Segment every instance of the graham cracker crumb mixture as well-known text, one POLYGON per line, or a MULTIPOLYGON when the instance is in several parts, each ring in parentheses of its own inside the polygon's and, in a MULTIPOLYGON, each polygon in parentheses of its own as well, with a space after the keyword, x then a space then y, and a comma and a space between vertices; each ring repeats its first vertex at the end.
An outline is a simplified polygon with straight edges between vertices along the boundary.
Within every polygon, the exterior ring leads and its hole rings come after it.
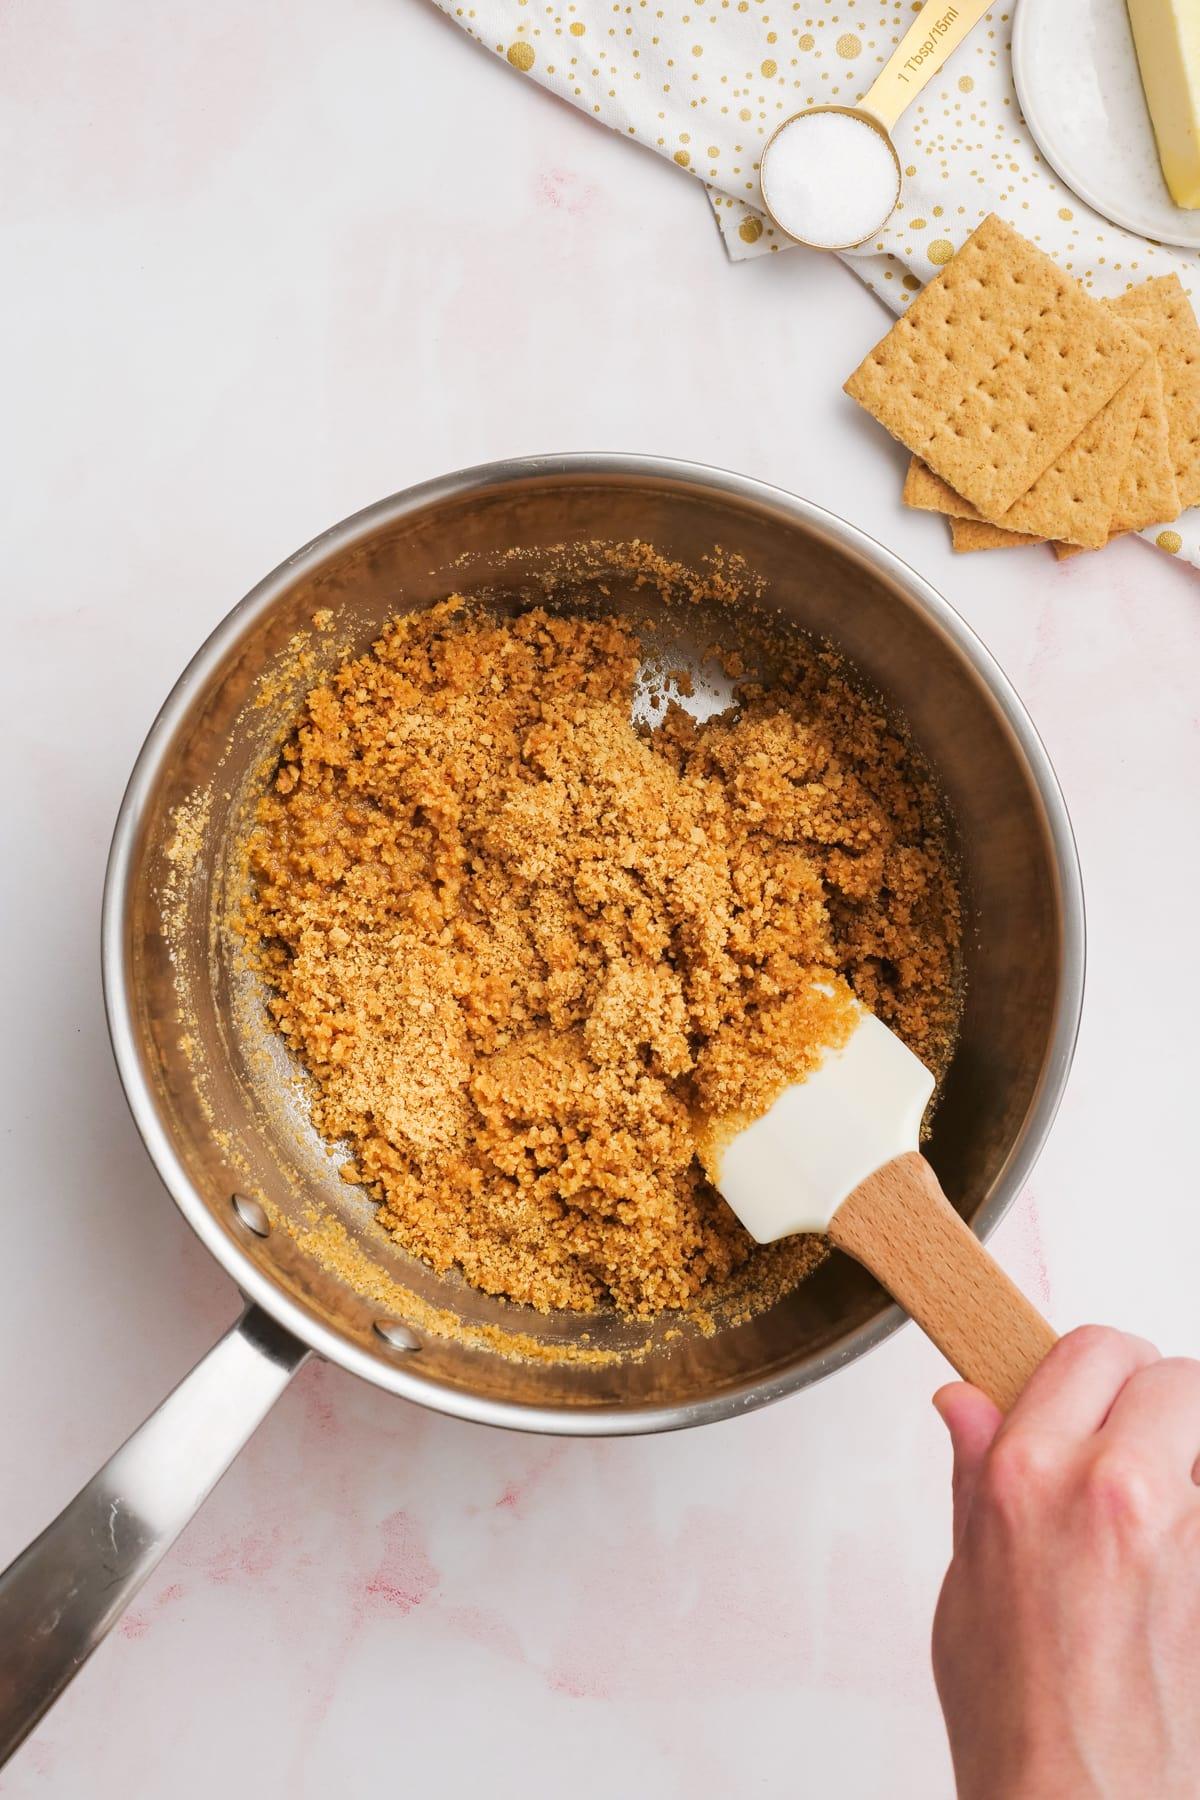
POLYGON ((953 1046, 959 902, 933 787, 908 745, 830 653, 793 641, 767 688, 744 680, 732 709, 700 724, 670 698, 654 731, 630 722, 642 643, 622 619, 532 610, 513 620, 452 600, 390 624, 375 646, 311 692, 248 842, 251 885, 241 922, 254 960, 271 985, 270 1011, 313 1078, 312 1119, 323 1136, 352 1146, 344 1178, 369 1188, 381 1221, 406 1250, 491 1292, 542 1309, 616 1307, 641 1316, 707 1299, 754 1258, 775 1291, 799 1278, 823 1253, 813 1239, 759 1251, 701 1172, 696 1146, 713 1122, 757 1116, 845 1032, 851 988, 940 1075, 953 1046))

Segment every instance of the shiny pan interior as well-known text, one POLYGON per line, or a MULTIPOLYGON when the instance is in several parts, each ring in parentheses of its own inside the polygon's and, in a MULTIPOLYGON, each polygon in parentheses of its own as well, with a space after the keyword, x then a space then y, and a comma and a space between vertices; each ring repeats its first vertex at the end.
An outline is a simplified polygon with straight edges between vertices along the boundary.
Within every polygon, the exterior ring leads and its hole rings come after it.
MULTIPOLYGON (((370 1201, 338 1179, 337 1162, 309 1129, 288 1058, 262 1027, 261 1005, 220 922, 230 876, 229 844, 308 685, 348 648, 365 648, 388 616, 458 591, 520 606, 555 587, 566 550, 638 538, 693 567, 717 546, 743 559, 764 585, 763 604, 805 631, 834 642, 906 722, 943 788, 956 829, 964 876, 966 999, 961 1039, 927 1150, 949 1195, 983 1235, 997 1223, 1030 1170, 1060 1101, 1083 994, 1083 912, 1076 854, 1058 782, 1022 705, 985 649, 936 591, 889 553, 843 521, 777 489, 701 466, 622 456, 567 456, 488 465, 410 490, 369 508, 305 546, 257 587, 221 624, 186 670, 155 723, 131 779, 114 837, 104 909, 104 983, 114 1048, 133 1114, 163 1180, 187 1219, 246 1294, 321 1354, 388 1390, 455 1415, 525 1429, 590 1434, 668 1429, 730 1416, 814 1382, 880 1341, 900 1319, 868 1275, 838 1255, 769 1312, 708 1337, 691 1326, 669 1339, 670 1318, 649 1329, 606 1315, 544 1317, 487 1297, 412 1260, 373 1226, 370 1201), (302 1242, 314 1209, 340 1221, 364 1279, 343 1280, 302 1242), (275 1223, 260 1237, 232 1202, 235 1193, 259 1198, 275 1223), (519 1358, 492 1346, 514 1330, 535 1339, 541 1354, 519 1358), (461 1333, 431 1326, 435 1308, 464 1322, 461 1333), (332 614, 328 632, 312 632, 313 614, 332 614), (388 1342, 379 1321, 408 1326, 388 1342)), ((589 602, 633 611, 652 628, 655 599, 629 582, 598 577, 589 602)), ((689 626, 695 642, 711 642, 717 623, 699 616, 689 626)))

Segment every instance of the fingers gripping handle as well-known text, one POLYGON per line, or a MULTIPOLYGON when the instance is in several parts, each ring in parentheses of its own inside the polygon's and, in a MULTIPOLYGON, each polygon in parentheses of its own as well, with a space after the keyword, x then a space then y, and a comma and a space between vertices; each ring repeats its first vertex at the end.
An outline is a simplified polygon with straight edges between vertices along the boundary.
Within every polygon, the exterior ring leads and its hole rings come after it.
POLYGON ((0 1576, 0 1767, 8 1759, 96 1648, 256 1428, 307 1355, 306 1348, 253 1306, 30 1546, 0 1576))
POLYGON ((830 1225, 830 1239, 866 1266, 936 1344, 962 1378, 980 1388, 1004 1411, 1010 1410, 1034 1370, 1056 1342, 1056 1334, 995 1261, 948 1202, 930 1165, 915 1151, 894 1159, 865 1181, 840 1206, 830 1225))
POLYGON ((889 133, 911 100, 918 94, 989 9, 989 0, 927 0, 874 83, 858 104, 857 110, 869 112, 889 133))

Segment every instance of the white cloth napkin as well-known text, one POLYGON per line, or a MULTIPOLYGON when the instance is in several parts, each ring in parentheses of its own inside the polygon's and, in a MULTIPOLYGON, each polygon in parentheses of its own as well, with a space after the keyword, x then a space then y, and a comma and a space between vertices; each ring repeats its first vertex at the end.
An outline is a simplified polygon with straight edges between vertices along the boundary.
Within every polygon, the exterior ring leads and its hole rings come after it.
MULTIPOLYGON (((437 0, 449 17, 515 68, 614 129, 649 146, 704 183, 728 252, 734 260, 795 248, 761 213, 757 167, 761 145, 780 121, 811 103, 852 103, 866 90, 910 21, 910 6, 897 0, 638 0, 437 0)), ((1019 113, 1010 69, 1011 10, 989 12, 904 114, 894 134, 906 176, 901 204, 878 238, 842 258, 897 313, 990 211, 997 211, 1100 295, 1116 295, 1150 275, 1176 270, 1195 303, 1200 299, 1200 255, 1153 245, 1101 219, 1061 183, 1040 157, 1019 113)), ((1200 568, 1200 507, 1142 535, 1200 568)))

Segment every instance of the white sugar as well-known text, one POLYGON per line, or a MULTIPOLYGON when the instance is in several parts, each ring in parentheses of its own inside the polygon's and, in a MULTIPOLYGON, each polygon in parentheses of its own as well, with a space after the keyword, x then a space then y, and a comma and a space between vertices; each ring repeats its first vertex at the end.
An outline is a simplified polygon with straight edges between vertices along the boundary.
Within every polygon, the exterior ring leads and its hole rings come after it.
POLYGON ((899 175, 891 149, 880 133, 865 121, 837 111, 818 111, 798 115, 779 131, 764 156, 761 174, 764 196, 771 214, 786 233, 812 245, 832 249, 855 245, 878 230, 892 212, 899 194, 899 175))

